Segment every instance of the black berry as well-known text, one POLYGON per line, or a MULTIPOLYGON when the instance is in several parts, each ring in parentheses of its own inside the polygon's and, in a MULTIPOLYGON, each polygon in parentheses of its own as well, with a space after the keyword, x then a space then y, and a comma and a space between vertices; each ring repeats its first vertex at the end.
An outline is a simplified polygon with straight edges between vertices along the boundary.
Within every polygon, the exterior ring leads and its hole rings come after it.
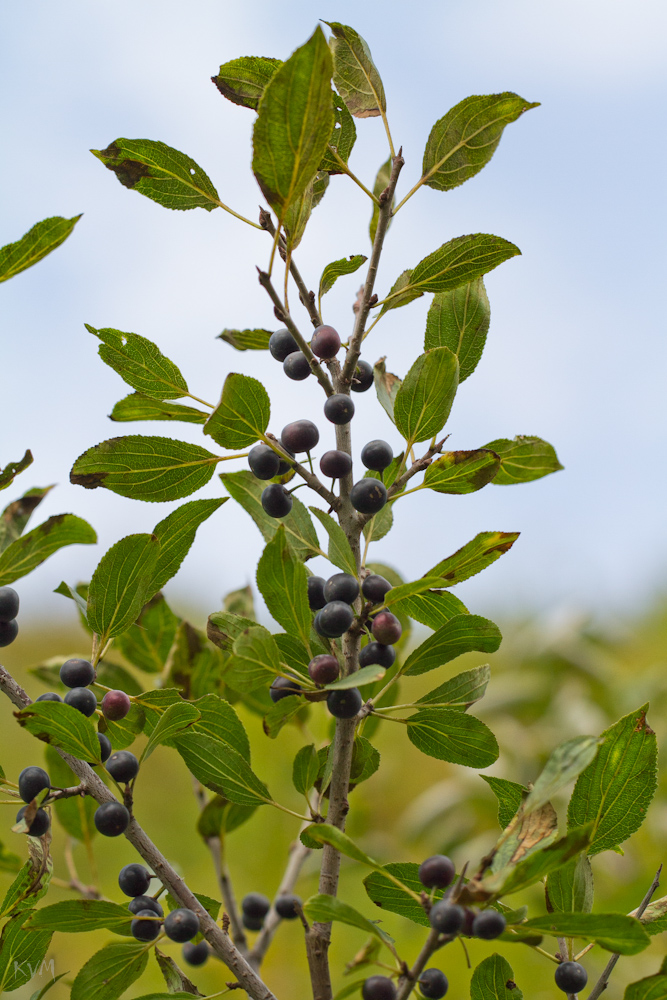
POLYGON ((315 576, 311 576, 307 578, 308 600, 309 605, 312 610, 318 610, 324 607, 327 602, 324 596, 324 592, 325 580, 321 577, 315 576))
POLYGON ((108 737, 104 734, 98 732, 98 739, 100 746, 100 758, 102 762, 107 761, 112 752, 112 745, 108 737))
POLYGON ((355 577, 350 574, 344 573, 338 573, 329 578, 324 587, 324 596, 327 603, 335 601, 341 601, 350 605, 356 600, 359 595, 360 590, 359 585, 355 577))
POLYGON ((159 936, 161 928, 161 923, 152 909, 146 909, 138 912, 134 920, 131 921, 131 933, 136 940, 146 942, 150 942, 154 940, 159 936))
POLYGON ((384 610, 378 613, 374 618, 371 630, 375 639, 379 642, 386 645, 392 645, 398 641, 402 634, 402 627, 398 618, 389 611, 384 610))
POLYGON ((421 883, 428 888, 438 888, 443 889, 450 885, 454 878, 455 874, 455 867, 451 859, 443 855, 436 855, 428 858, 420 865, 418 873, 421 883))
POLYGON ((328 602, 322 610, 318 612, 317 616, 318 622, 317 629, 321 635, 330 638, 334 638, 342 636, 350 627, 354 619, 354 614, 348 603, 337 601, 328 602))
POLYGON ((476 908, 468 907, 464 907, 464 919, 461 933, 470 937, 473 933, 473 924, 479 912, 476 908))
MULTIPOLYGON (((292 463, 289 460, 280 458, 277 475, 282 476, 289 472, 293 467, 292 463)), ((291 459, 296 458, 292 452, 288 452, 291 459)))
POLYGON ((330 422, 336 425, 344 425, 349 423, 354 415, 355 410, 354 403, 348 395, 342 394, 335 394, 327 398, 324 407, 324 415, 330 422))
POLYGON ((275 900, 275 909, 278 915, 283 919, 289 920, 296 919, 299 915, 297 910, 297 906, 301 906, 302 901, 297 895, 282 895, 275 900))
POLYGON ((73 688, 86 687, 93 682, 95 676, 95 672, 91 662, 83 659, 75 658, 71 658, 64 662, 60 669, 60 680, 66 687, 73 688))
POLYGON ((151 875, 147 869, 142 865, 138 863, 132 863, 123 867, 120 872, 118 878, 118 883, 121 890, 127 896, 132 897, 143 896, 149 888, 151 879, 151 875))
POLYGON ((294 695, 298 695, 302 693, 302 687, 295 681, 285 677, 277 677, 272 683, 269 689, 269 695, 274 703, 284 698, 294 695))
POLYGON ((363 702, 359 689, 355 688, 350 689, 334 690, 330 692, 327 698, 327 707, 332 716, 338 718, 352 718, 357 715, 362 706, 363 702))
POLYGON ((293 453, 307 452, 313 449, 319 441, 319 431, 316 425, 312 421, 305 419, 301 419, 290 423, 283 428, 281 435, 281 443, 285 449, 293 453))
POLYGON ((163 916, 163 909, 160 903, 156 900, 149 896, 141 895, 132 899, 128 906, 129 911, 134 914, 138 913, 142 910, 151 910, 156 914, 161 917, 163 916))
POLYGON ((186 908, 180 908, 169 913, 165 919, 164 924, 164 928, 165 932, 170 939, 179 943, 183 943, 192 939, 199 931, 199 919, 194 912, 186 908))
POLYGON ((433 928, 441 933, 448 935, 454 935, 458 933, 463 926, 465 917, 465 911, 461 906, 442 900, 434 904, 431 909, 429 917, 430 923, 433 928))
POLYGON ((118 801, 107 802, 98 807, 94 815, 94 822, 97 829, 102 835, 112 837, 119 836, 126 830, 130 820, 130 815, 126 807, 119 802, 118 801))
POLYGON ((361 513, 368 514, 376 514, 383 508, 387 501, 387 491, 383 483, 373 478, 365 478, 353 485, 350 494, 350 501, 355 509, 361 513))
POLYGON ((73 707, 88 717, 92 716, 95 712, 97 708, 97 701, 95 695, 89 688, 83 687, 73 687, 67 694, 64 699, 65 703, 73 707))
MULTIPOLYGON (((48 814, 44 809, 39 808, 27 831, 29 836, 37 837, 41 837, 49 830, 50 824, 50 819, 48 814)), ((23 806, 18 812, 16 816, 16 823, 22 819, 28 806, 23 806)))
POLYGON ((283 362, 291 353, 299 351, 298 344, 290 332, 285 328, 281 328, 273 333, 269 340, 269 350, 273 358, 281 362, 283 362))
POLYGON ((252 919, 263 920, 270 908, 270 900, 264 895, 260 893, 249 893, 242 898, 241 908, 244 915, 252 919))
POLYGON ((362 592, 364 597, 375 604, 379 604, 383 602, 386 594, 392 589, 392 585, 383 577, 377 574, 373 574, 365 578, 362 584, 362 592))
POLYGON ((189 964, 193 966, 201 966, 208 960, 209 954, 209 947, 205 940, 196 944, 186 943, 183 947, 182 951, 183 959, 189 964))
POLYGON ((335 357, 340 349, 341 345, 340 336, 334 328, 323 324, 315 329, 311 342, 311 349, 315 355, 322 359, 329 360, 335 357))
POLYGON ((285 488, 282 484, 274 483, 266 487, 261 494, 261 501, 264 511, 270 516, 276 518, 284 517, 291 512, 293 504, 292 496, 285 488))
POLYGON ((324 453, 320 460, 320 469, 323 475, 329 478, 336 479, 342 478, 352 471, 352 459, 350 455, 342 451, 331 450, 324 453))
POLYGON ((52 692, 48 692, 43 694, 36 699, 37 702, 48 701, 58 702, 62 702, 62 698, 56 693, 52 692))
POLYGON ((51 788, 50 779, 48 773, 40 767, 36 766, 29 766, 21 771, 18 781, 18 787, 19 793, 24 802, 28 803, 32 801, 41 790, 51 788))
POLYGON ((361 455, 361 460, 363 464, 367 469, 380 472, 389 466, 394 458, 391 446, 386 442, 382 440, 376 439, 367 443, 362 450, 361 455))
POLYGON ((435 968, 431 968, 424 971, 418 980, 420 989, 423 996, 429 1000, 441 1000, 447 993, 449 984, 447 978, 441 970, 435 968))
POLYGON ((385 668, 392 666, 396 658, 396 651, 390 646, 384 645, 378 642, 370 642, 360 650, 358 660, 359 666, 363 667, 375 664, 385 668))
POLYGON ((479 913, 475 918, 472 925, 472 932, 473 936, 484 940, 491 940, 496 938, 504 932, 506 925, 506 919, 501 913, 494 909, 488 909, 479 913))
POLYGON ((261 480, 268 480, 273 478, 277 475, 281 462, 280 458, 272 448, 264 444, 260 444, 253 447, 248 454, 248 462, 251 470, 255 477, 261 480))
POLYGON ((9 623, 17 617, 19 610, 19 596, 12 587, 0 587, 0 623, 9 623))
POLYGON ((571 961, 561 963, 557 968, 554 977, 556 986, 562 991, 568 993, 575 993, 586 986, 588 978, 587 972, 581 964, 571 961))
POLYGON ((19 630, 17 621, 15 619, 8 622, 0 622, 0 647, 5 647, 11 644, 17 637, 19 630))
POLYGON ((135 755, 126 750, 121 750, 112 754, 106 763, 107 770, 116 781, 120 783, 127 783, 134 779, 138 773, 139 769, 139 763, 135 755))
POLYGON ((362 1000, 395 1000, 396 996, 396 988, 391 980, 386 977, 377 975, 371 977, 365 981, 362 990, 362 1000))
POLYGON ((242 916, 242 922, 245 929, 252 931, 258 931, 262 930, 264 923, 264 918, 253 918, 244 913, 242 916))
POLYGON ((302 352, 297 350, 286 357, 283 363, 283 369, 288 378, 299 381, 303 380, 311 374, 311 368, 307 356, 302 352))
POLYGON ((352 391, 359 392, 365 392, 373 385, 374 379, 373 370, 369 363, 360 359, 357 364, 352 380, 351 387, 352 391))
POLYGON ((308 672, 312 680, 317 684, 323 685, 331 683, 338 679, 340 671, 339 663, 335 656, 328 654, 321 654, 314 657, 308 664, 308 672))
POLYGON ((124 691, 118 690, 113 690, 105 693, 101 703, 101 707, 104 717, 112 721, 118 721, 124 718, 130 710, 131 706, 131 702, 129 697, 124 691))

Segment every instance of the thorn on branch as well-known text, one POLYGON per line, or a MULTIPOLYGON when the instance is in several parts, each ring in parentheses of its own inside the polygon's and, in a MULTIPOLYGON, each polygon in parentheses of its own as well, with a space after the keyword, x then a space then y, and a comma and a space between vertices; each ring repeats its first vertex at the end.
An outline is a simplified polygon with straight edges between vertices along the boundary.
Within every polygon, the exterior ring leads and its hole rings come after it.
POLYGON ((274 306, 274 314, 279 321, 284 323, 286 318, 284 313, 278 306, 274 306))
POLYGON ((225 934, 228 934, 231 921, 230 915, 226 912, 223 912, 222 923, 222 929, 225 934))
POLYGON ((269 212, 260 205, 259 218, 259 223, 263 229, 268 230, 271 225, 271 216, 269 212))

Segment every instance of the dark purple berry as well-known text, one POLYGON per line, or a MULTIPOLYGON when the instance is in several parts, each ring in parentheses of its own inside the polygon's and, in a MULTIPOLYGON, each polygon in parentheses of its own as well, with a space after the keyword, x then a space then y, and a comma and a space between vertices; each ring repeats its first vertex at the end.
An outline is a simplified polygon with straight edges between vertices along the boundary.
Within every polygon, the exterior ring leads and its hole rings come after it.
POLYGON ((402 627, 398 618, 389 611, 384 610, 378 613, 373 620, 372 629, 373 635, 378 642, 387 645, 392 645, 398 641, 402 634, 402 627))
POLYGON ((129 751, 125 750, 121 750, 112 754, 106 763, 106 768, 109 773, 118 783, 127 783, 134 779, 138 773, 139 769, 139 763, 135 755, 129 751))
POLYGON ((264 918, 256 918, 250 917, 244 913, 242 915, 242 922, 245 929, 251 931, 261 931, 264 925, 264 918))
POLYGON ((452 904, 444 900, 440 900, 439 902, 435 903, 431 909, 429 917, 430 923, 433 928, 441 933, 448 935, 454 935, 458 933, 464 925, 465 915, 464 910, 460 905, 452 904))
POLYGON ((61 682, 66 686, 70 688, 84 688, 91 684, 95 677, 95 672, 91 662, 83 659, 75 658, 71 658, 64 662, 61 667, 59 673, 61 682))
POLYGON ((362 592, 364 597, 375 604, 379 604, 383 602, 386 594, 392 589, 392 585, 383 577, 377 574, 373 574, 365 578, 362 584, 362 592))
POLYGON ((98 739, 100 746, 100 759, 103 763, 107 761, 112 752, 112 745, 108 737, 104 734, 98 732, 98 739))
POLYGON ((196 944, 187 943, 183 946, 182 953, 185 962, 193 966, 200 966, 205 964, 209 956, 209 948, 207 942, 204 940, 196 944))
POLYGON ((291 511, 293 504, 293 500, 291 495, 282 484, 274 483, 266 487, 261 494, 261 502, 264 510, 270 517, 279 518, 287 516, 291 511))
POLYGON ((436 855, 428 858, 420 865, 418 873, 421 883, 427 888, 438 888, 443 889, 449 886, 453 880, 455 875, 455 867, 451 859, 443 855, 436 855))
POLYGON ((322 359, 329 360, 335 357, 340 349, 341 345, 340 336, 334 328, 323 324, 315 329, 311 342, 311 349, 315 355, 322 359))
POLYGON ((281 462, 280 458, 270 446, 263 444, 258 444, 252 448, 248 454, 248 463, 251 470, 255 477, 261 480, 268 480, 273 478, 277 475, 281 462))
POLYGON ((130 819, 130 815, 126 807, 119 802, 118 801, 107 802, 98 807, 94 815, 94 822, 97 829, 102 835, 110 837, 115 837, 120 835, 125 832, 129 824, 130 819))
POLYGON ((289 354, 300 351, 298 345, 291 333, 285 328, 281 328, 273 333, 269 340, 269 350, 273 358, 283 363, 289 354))
POLYGON ((431 968, 424 971, 421 975, 418 981, 422 995, 429 1000, 441 1000, 447 993, 449 984, 447 978, 441 970, 435 968, 431 968))
POLYGON ((48 692, 43 694, 36 699, 37 702, 47 701, 58 702, 62 702, 62 698, 56 693, 52 692, 48 692))
POLYGON ((275 909, 277 913, 282 919, 289 920, 296 919, 299 915, 297 908, 301 906, 302 901, 301 898, 295 895, 282 895, 277 898, 275 902, 275 909))
POLYGON ((320 469, 323 475, 332 479, 338 479, 342 478, 351 472, 352 466, 352 459, 350 455, 342 451, 331 450, 324 453, 320 460, 320 469))
POLYGON ((165 932, 170 939, 179 943, 183 943, 189 941, 199 933, 199 918, 193 911, 186 908, 179 908, 169 913, 165 919, 164 924, 164 928, 165 932))
POLYGON ((154 940, 159 936, 161 928, 161 921, 157 918, 155 912, 151 909, 139 911, 136 916, 131 922, 131 932, 133 937, 137 940, 144 942, 150 942, 154 940))
POLYGON ((120 872, 118 878, 118 883, 121 890, 124 894, 130 897, 134 897, 143 896, 147 891, 150 885, 151 875, 149 871, 142 865, 138 863, 132 863, 123 867, 120 872))
POLYGON ((14 620, 17 616, 19 612, 19 597, 16 591, 10 587, 5 586, 0 588, 0 623, 8 623, 14 620))
POLYGON ((360 359, 357 363, 356 369, 352 379, 351 387, 352 391, 359 392, 365 392, 373 385, 374 379, 373 370, 369 363, 360 359))
POLYGON ((370 642, 360 650, 358 660, 359 666, 363 667, 376 664, 386 669, 392 666, 396 658, 396 651, 390 646, 384 645, 378 642, 370 642))
POLYGON ((105 693, 101 703, 101 707, 104 717, 112 721, 118 721, 124 718, 130 710, 131 706, 131 702, 129 697, 124 691, 118 690, 113 690, 105 693))
POLYGON ((331 715, 337 718, 352 718, 357 715, 362 706, 363 702, 359 689, 355 688, 348 689, 332 690, 327 697, 327 707, 331 715))
POLYGON ((318 630, 321 635, 330 638, 336 638, 342 636, 350 627, 354 619, 354 614, 349 604, 345 602, 336 600, 328 603, 318 613, 318 630))
POLYGON ((244 915, 250 918, 258 920, 263 920, 267 914, 270 908, 270 900, 264 895, 260 893, 249 893, 242 898, 241 908, 244 915))
MULTIPOLYGON (((50 824, 50 819, 46 810, 39 808, 27 831, 29 836, 37 837, 41 837, 49 830, 50 824)), ((16 823, 22 819, 28 806, 23 806, 18 812, 16 816, 16 823)))
POLYGON ((383 483, 374 478, 365 478, 353 485, 350 494, 350 501, 356 510, 364 514, 376 514, 384 507, 387 501, 387 490, 383 483))
POLYGON ((342 601, 350 605, 356 600, 359 595, 360 590, 358 582, 355 577, 350 574, 344 573, 338 573, 329 578, 325 584, 324 589, 324 596, 327 603, 335 601, 342 601))
POLYGON ((464 907, 464 920, 461 933, 467 936, 472 936, 473 932, 473 924, 479 912, 476 908, 470 907, 464 907))
POLYGON ((329 654, 321 654, 314 657, 308 664, 308 672, 311 678, 316 684, 323 685, 331 683, 338 679, 340 671, 340 667, 336 657, 329 654))
POLYGON ((318 610, 324 607, 327 602, 324 597, 324 592, 325 580, 321 577, 315 576, 311 576, 307 578, 308 600, 309 605, 312 610, 318 610))
POLYGON ((15 619, 8 622, 0 622, 0 647, 5 647, 10 645, 16 638, 19 631, 19 627, 17 622, 15 619))
POLYGON ((311 368, 307 356, 302 352, 297 350, 286 357, 283 363, 283 369, 288 378, 298 381, 306 379, 311 373, 311 368))
POLYGON ((582 989, 586 986, 588 978, 587 972, 582 965, 577 962, 571 961, 561 963, 557 968, 554 977, 556 986, 562 991, 570 994, 575 993, 582 989))
POLYGON ((375 975, 366 980, 362 988, 362 1000, 395 1000, 397 994, 395 985, 390 979, 384 976, 375 975))
POLYGON ((146 895, 141 895, 132 899, 128 905, 128 909, 131 913, 136 914, 142 910, 151 910, 159 916, 162 917, 164 913, 162 906, 156 899, 146 895))
POLYGON ((285 677, 277 677, 272 683, 269 689, 269 695, 274 703, 284 698, 294 695, 298 695, 302 693, 302 687, 295 681, 285 677))
MULTIPOLYGON (((278 470, 276 475, 283 476, 293 468, 293 464, 289 460, 281 458, 279 462, 278 470)), ((293 453, 289 451, 289 455, 292 461, 295 457, 293 453)))
POLYGON ((355 410, 354 404, 349 395, 341 394, 335 394, 327 398, 324 407, 324 415, 330 422, 336 425, 343 425, 347 424, 352 420, 355 410))
POLYGON ((306 452, 310 451, 316 446, 319 441, 319 431, 316 425, 312 421, 305 419, 301 419, 290 423, 283 428, 281 435, 281 443, 285 449, 293 453, 306 452))
POLYGON ((387 442, 377 439, 369 442, 363 448, 361 454, 361 461, 366 468, 374 471, 381 472, 390 465, 393 460, 393 450, 387 442))
POLYGON ((97 708, 97 701, 95 695, 89 688, 83 687, 73 687, 67 694, 64 699, 65 703, 73 707, 88 717, 92 716, 95 712, 97 708))
POLYGON ((483 940, 491 940, 496 938, 504 932, 506 925, 506 919, 500 912, 494 909, 488 909, 479 913, 475 918, 472 925, 472 935, 483 940))
POLYGON ((49 789, 51 786, 49 775, 45 770, 37 766, 30 766, 23 769, 19 775, 18 784, 19 793, 24 802, 29 803, 44 789, 49 789))

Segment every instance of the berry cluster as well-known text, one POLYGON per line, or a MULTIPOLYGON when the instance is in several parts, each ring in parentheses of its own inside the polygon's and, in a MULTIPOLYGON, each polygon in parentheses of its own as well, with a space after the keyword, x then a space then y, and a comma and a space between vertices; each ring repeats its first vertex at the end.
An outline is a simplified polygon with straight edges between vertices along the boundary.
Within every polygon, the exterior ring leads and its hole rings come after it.
POLYGON ((9 645, 16 639, 19 629, 16 619, 19 611, 19 598, 17 593, 10 587, 0 587, 0 647, 4 647, 9 645))
MULTIPOLYGON (((263 928, 265 919, 271 907, 270 901, 264 894, 253 892, 243 897, 241 904, 242 921, 245 928, 251 931, 259 931, 263 928)), ((274 908, 277 914, 281 919, 290 920, 298 918, 302 902, 299 896, 289 894, 284 894, 275 899, 274 908)))
MULTIPOLYGON (((185 908, 173 909, 165 918, 163 909, 157 898, 146 895, 153 877, 142 864, 133 863, 125 866, 119 874, 118 883, 121 891, 132 899, 128 907, 134 918, 131 922, 131 932, 136 941, 151 942, 157 939, 162 930, 172 940, 179 943, 189 943, 200 931, 199 918, 192 910, 185 908)), ((208 947, 205 942, 201 942, 205 947, 205 954, 203 960, 191 962, 184 948, 184 958, 192 964, 202 964, 208 956, 208 947)), ((192 946, 203 951, 200 944, 192 946)))

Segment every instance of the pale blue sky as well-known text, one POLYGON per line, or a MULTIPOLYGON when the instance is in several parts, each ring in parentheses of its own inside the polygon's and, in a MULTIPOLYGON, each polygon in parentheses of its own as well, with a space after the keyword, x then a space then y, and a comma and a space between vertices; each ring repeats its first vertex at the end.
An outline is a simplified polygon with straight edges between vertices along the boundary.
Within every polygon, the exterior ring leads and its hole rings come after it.
MULTIPOLYGON (((180 365, 194 393, 215 400, 227 370, 242 371, 264 379, 272 396, 274 432, 289 420, 321 412, 317 385, 288 382, 269 357, 238 353, 214 338, 223 327, 276 326, 253 267, 267 262, 268 240, 220 211, 172 213, 121 187, 88 151, 120 136, 159 139, 190 154, 210 175, 224 201, 253 216, 261 196, 249 169, 252 113, 227 103, 208 80, 221 62, 245 53, 285 57, 313 31, 318 15, 350 23, 366 37, 383 77, 394 138, 405 147, 404 194, 417 177, 430 126, 468 94, 513 90, 542 105, 508 128, 489 167, 449 195, 425 189, 402 210, 391 231, 378 283, 382 294, 401 271, 453 236, 481 230, 517 243, 523 253, 488 276, 493 321, 485 354, 475 375, 461 387, 448 427, 453 447, 468 448, 517 433, 538 434, 555 444, 566 471, 525 487, 486 488, 471 497, 443 497, 424 491, 398 507, 395 533, 375 546, 375 555, 414 578, 484 529, 522 530, 521 540, 496 566, 457 589, 476 612, 585 607, 604 614, 639 604, 665 583, 667 556, 664 516, 665 341, 661 286, 665 267, 664 118, 667 10, 661 0, 503 0, 318 5, 264 0, 245 6, 208 0, 113 3, 28 0, 3 6, 0 102, 3 127, 1 243, 13 241, 43 216, 85 214, 71 239, 47 260, 0 288, 2 355, 0 465, 32 448, 36 460, 17 487, 58 483, 38 513, 77 512, 97 527, 101 546, 64 550, 20 584, 27 615, 67 613, 53 586, 88 578, 104 549, 126 533, 149 530, 175 505, 149 505, 69 486, 68 469, 84 449, 118 433, 167 433, 200 443, 198 427, 109 423, 106 415, 127 388, 100 360, 83 322, 137 332, 152 339, 180 365)), ((169 589, 175 605, 214 610, 223 592, 251 581, 262 541, 247 515, 230 502, 202 530, 187 562, 169 589)), ((336 177, 299 250, 299 265, 313 286, 327 261, 368 250, 368 201, 350 182, 336 177)), ((420 351, 428 300, 390 313, 370 336, 366 355, 371 362, 386 353, 388 367, 401 376, 420 351)), ((387 154, 381 123, 361 120, 351 166, 369 183, 387 154)), ((398 446, 397 434, 370 394, 356 397, 355 445, 378 435, 398 446)), ((347 332, 357 278, 342 279, 328 297, 325 319, 347 332)), ((320 419, 323 441, 330 447, 334 435, 320 419)), ((202 495, 221 495, 217 478, 202 495)))

